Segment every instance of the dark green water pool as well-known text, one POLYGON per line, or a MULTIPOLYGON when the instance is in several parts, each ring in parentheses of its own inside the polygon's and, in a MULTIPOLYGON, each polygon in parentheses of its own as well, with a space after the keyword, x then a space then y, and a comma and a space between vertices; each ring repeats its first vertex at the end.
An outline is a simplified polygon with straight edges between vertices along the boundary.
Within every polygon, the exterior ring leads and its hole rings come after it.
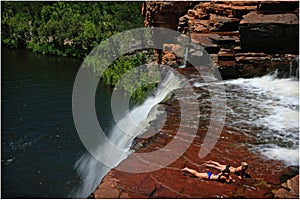
MULTIPOLYGON (((79 184, 79 179, 73 166, 76 161, 86 151, 79 138, 73 121, 72 110, 72 95, 73 85, 77 71, 83 60, 68 58, 54 57, 35 54, 25 50, 2 48, 1 69, 1 175, 1 192, 2 198, 65 198, 71 197, 72 190, 79 184)), ((96 111, 101 110, 101 114, 98 115, 99 122, 103 128, 109 128, 112 120, 110 105, 111 88, 99 85, 96 98, 96 111)))

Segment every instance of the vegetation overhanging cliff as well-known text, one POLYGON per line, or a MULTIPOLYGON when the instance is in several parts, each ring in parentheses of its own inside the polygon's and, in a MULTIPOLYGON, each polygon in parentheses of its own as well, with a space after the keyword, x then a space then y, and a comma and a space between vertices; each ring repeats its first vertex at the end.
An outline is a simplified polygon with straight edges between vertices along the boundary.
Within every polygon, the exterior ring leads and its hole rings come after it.
MULTIPOLYGON (((211 55, 214 62, 214 66, 220 70, 223 78, 232 78, 260 76, 275 70, 282 72, 282 76, 290 74, 296 75, 299 41, 298 34, 298 2, 294 1, 285 2, 233 1, 194 2, 146 2, 143 6, 143 13, 145 17, 145 25, 151 27, 160 27, 173 29, 184 33, 191 32, 191 37, 202 45, 211 55)), ((242 143, 251 139, 242 134, 234 135, 229 133, 228 127, 224 127, 221 136, 223 142, 218 142, 213 150, 205 159, 219 160, 221 156, 223 163, 230 160, 233 165, 238 165, 240 160, 247 159, 251 163, 250 172, 254 177, 249 180, 239 180, 235 184, 223 186, 219 183, 205 182, 183 176, 180 170, 185 166, 196 168, 202 168, 197 153, 203 140, 205 129, 198 129, 197 137, 186 153, 169 166, 153 172, 134 174, 123 172, 113 169, 106 175, 91 196, 93 198, 233 198, 299 198, 299 178, 297 174, 299 170, 284 166, 282 162, 273 160, 265 160, 259 156, 250 152, 242 143), (229 158, 223 155, 234 155, 229 158), (285 182, 285 179, 293 178, 285 182)), ((178 102, 174 98, 164 104, 168 110, 168 116, 166 124, 156 135, 147 139, 136 139, 136 153, 151 152, 167 144, 172 140, 177 129, 176 123, 178 119, 178 102)), ((176 56, 176 47, 165 42, 163 51, 156 50, 156 58, 158 63, 166 64, 176 68, 183 63, 182 58, 176 56)), ((184 75, 194 77, 194 68, 178 69, 184 75)), ((120 166, 130 166, 137 161, 131 156, 122 162, 120 166)), ((153 130, 149 130, 151 136, 153 130)))

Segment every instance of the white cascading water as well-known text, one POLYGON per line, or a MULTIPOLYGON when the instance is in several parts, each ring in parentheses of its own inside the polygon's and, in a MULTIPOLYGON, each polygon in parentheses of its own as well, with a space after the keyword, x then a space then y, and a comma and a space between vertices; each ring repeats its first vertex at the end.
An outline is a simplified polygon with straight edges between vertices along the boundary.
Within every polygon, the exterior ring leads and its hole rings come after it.
MULTIPOLYGON (((261 77, 246 79, 242 78, 233 80, 228 80, 220 82, 213 82, 209 84, 224 84, 226 89, 226 97, 227 106, 225 126, 233 130, 231 134, 241 133, 249 135, 257 141, 252 144, 245 144, 251 149, 269 158, 282 161, 291 166, 299 166, 299 81, 297 77, 283 78, 276 78, 277 73, 261 77)), ((193 86, 204 88, 206 84, 197 82, 193 86)))
MULTIPOLYGON (((187 38, 189 42, 188 43, 185 49, 184 61, 183 65, 179 66, 178 68, 185 68, 187 63, 189 52, 190 47, 190 43, 191 43, 189 39, 191 39, 189 37, 187 38)), ((190 36, 190 33, 188 29, 187 35, 190 36)))
MULTIPOLYGON (((115 167, 130 154, 130 147, 135 137, 143 133, 143 132, 147 127, 150 121, 154 119, 159 113, 157 109, 155 109, 158 104, 169 96, 173 90, 180 88, 183 84, 179 77, 174 75, 171 71, 169 71, 155 93, 155 95, 147 98, 144 103, 128 112, 122 119, 118 120, 108 135, 110 141, 120 149, 123 151, 119 155, 115 153, 115 148, 109 148, 107 144, 104 143, 99 145, 95 152, 98 157, 105 163, 113 163, 115 167)), ((88 153, 86 153, 76 162, 75 166, 82 181, 81 185, 74 193, 74 198, 85 198, 93 192, 104 176, 110 169, 110 168, 101 163, 88 153)))
MULTIPOLYGON (((253 150, 259 152, 263 155, 272 159, 282 160, 288 165, 299 165, 299 81, 295 78, 286 78, 282 79, 276 78, 276 75, 265 75, 267 76, 249 79, 240 79, 206 83, 194 83, 194 87, 201 87, 205 88, 207 84, 225 84, 227 95, 227 110, 225 126, 229 127, 234 130, 233 134, 237 132, 247 134, 257 139, 256 144, 246 144, 253 150)), ((117 154, 104 143, 100 144, 96 152, 104 161, 107 160, 116 166, 130 154, 130 147, 135 137, 142 133, 147 127, 150 121, 156 117, 159 112, 155 109, 158 103, 162 101, 175 89, 182 87, 182 83, 177 76, 169 72, 165 77, 154 96, 148 97, 144 103, 133 109, 118 121, 109 134, 109 140, 123 150, 121 154, 117 154)), ((76 192, 74 197, 79 198, 85 198, 94 191, 96 187, 110 168, 102 164, 89 154, 85 154, 77 161, 76 165, 77 171, 82 180, 82 184, 76 192)))
POLYGON ((299 82, 296 77, 278 79, 275 74, 256 78, 248 79, 241 79, 225 81, 226 88, 231 92, 231 99, 227 101, 229 108, 227 112, 230 119, 228 121, 230 127, 235 127, 241 131, 248 134, 257 139, 257 143, 252 145, 252 149, 259 152, 263 155, 269 158, 283 161, 288 165, 299 165, 299 82))
POLYGON ((187 45, 185 53, 184 61, 183 65, 182 65, 177 68, 185 68, 187 63, 188 55, 189 51, 189 47, 187 45))

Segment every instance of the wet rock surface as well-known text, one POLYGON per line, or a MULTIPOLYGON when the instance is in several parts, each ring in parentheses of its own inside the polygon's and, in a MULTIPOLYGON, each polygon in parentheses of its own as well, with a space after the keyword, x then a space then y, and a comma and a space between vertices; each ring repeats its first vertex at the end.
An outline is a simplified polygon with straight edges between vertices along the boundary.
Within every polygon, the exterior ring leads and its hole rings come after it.
MULTIPOLYGON (((299 183, 297 176, 285 182, 281 178, 298 170, 285 166, 282 162, 273 160, 267 159, 258 154, 249 151, 247 144, 253 143, 255 139, 250 137, 243 133, 235 132, 228 127, 224 127, 219 138, 216 137, 217 142, 213 149, 203 158, 199 158, 199 152, 209 127, 210 109, 209 103, 205 103, 203 95, 199 107, 201 111, 200 123, 196 126, 192 123, 195 118, 195 105, 191 103, 187 108, 189 112, 181 111, 180 100, 176 96, 161 104, 167 112, 166 121, 162 127, 159 123, 160 119, 155 120, 151 127, 142 136, 137 138, 132 148, 136 150, 134 154, 132 154, 118 166, 110 171, 103 179, 101 183, 92 195, 95 198, 276 198, 295 198, 299 193, 296 188, 299 183), (212 181, 201 180, 197 178, 183 174, 181 170, 186 166, 202 172, 212 171, 214 173, 219 172, 213 169, 204 167, 203 164, 209 160, 214 160, 224 164, 230 164, 237 167, 241 161, 246 161, 249 165, 248 173, 251 177, 240 180, 234 174, 232 176, 236 182, 228 184, 212 181), (134 171, 138 171, 144 169, 150 169, 149 166, 157 167, 158 163, 162 163, 171 156, 179 156, 166 166, 160 166, 157 170, 145 172, 133 173, 126 172, 117 169, 125 169, 134 171), (162 154, 154 155, 150 155, 154 152, 161 149, 170 150, 169 157, 162 154), (182 119, 181 115, 191 121, 191 125, 179 127, 182 119), (185 151, 180 155, 176 155, 186 143, 191 143, 185 151), (143 154, 149 154, 150 160, 141 159, 143 154), (174 147, 168 147, 174 140, 179 141, 174 147), (192 135, 193 131, 197 134, 192 135)), ((192 84, 200 79, 197 71, 193 68, 177 69, 180 73, 185 75, 192 84)), ((205 94, 202 89, 193 87, 194 91, 199 94, 205 94)), ((186 99, 187 102, 193 102, 190 100, 186 99)))
MULTIPOLYGON (((106 175, 91 196, 95 198, 299 198, 299 168, 288 167, 279 161, 267 159, 257 153, 250 151, 247 144, 255 143, 255 139, 241 132, 237 132, 228 127, 224 127, 213 149, 202 159, 198 155, 208 130, 211 111, 209 101, 205 101, 205 93, 202 89, 193 87, 196 95, 202 95, 201 98, 195 97, 189 97, 184 101, 188 102, 187 112, 181 112, 180 101, 176 96, 161 104, 162 108, 167 111, 166 122, 162 125, 160 119, 153 121, 143 136, 136 138, 132 148, 135 152, 106 175), (229 184, 211 181, 207 181, 184 175, 180 170, 186 166, 202 172, 211 171, 215 174, 219 171, 204 167, 203 163, 209 160, 214 160, 224 164, 239 165, 241 161, 246 161, 249 165, 248 171, 252 177, 240 180, 236 176, 232 175, 236 182, 229 184), (147 153, 151 153, 161 149, 171 152, 170 156, 177 157, 171 163, 153 171, 134 173, 125 172, 117 169, 129 169, 138 171, 159 166, 155 163, 162 163, 167 162, 168 157, 162 155, 152 155, 151 162, 140 158, 147 153), (201 110, 200 122, 195 125, 196 114, 195 107, 201 110), (191 124, 180 128, 181 116, 187 119, 191 124), (188 141, 189 147, 180 155, 176 155, 188 141), (198 107, 187 99, 195 98, 201 103, 198 107), (175 140, 179 141, 172 149, 168 149, 168 144, 175 140)), ((288 1, 284 2, 270 1, 266 2, 256 1, 213 1, 209 2, 144 2, 143 12, 146 26, 168 28, 179 31, 185 34, 189 32, 193 42, 202 46, 210 55, 214 65, 221 73, 223 79, 246 77, 261 76, 273 71, 278 70, 284 77, 296 73, 298 52, 295 51, 299 42, 298 38, 292 38, 297 34, 293 31, 298 25, 298 1, 288 1), (258 45, 251 34, 255 34, 261 41, 265 36, 270 39, 263 41, 264 45, 258 45), (283 38, 287 34, 292 34, 290 38, 283 38), (266 31, 259 31, 262 27, 266 31), (280 53, 276 50, 280 48, 280 53)), ((175 68, 182 65, 184 52, 183 48, 167 42, 163 45, 164 51, 156 50, 156 59, 158 63, 166 64, 175 68)), ((192 83, 200 79, 196 69, 192 68, 176 69, 192 83)), ((189 55, 196 55, 199 50, 192 47, 189 51, 189 55)))

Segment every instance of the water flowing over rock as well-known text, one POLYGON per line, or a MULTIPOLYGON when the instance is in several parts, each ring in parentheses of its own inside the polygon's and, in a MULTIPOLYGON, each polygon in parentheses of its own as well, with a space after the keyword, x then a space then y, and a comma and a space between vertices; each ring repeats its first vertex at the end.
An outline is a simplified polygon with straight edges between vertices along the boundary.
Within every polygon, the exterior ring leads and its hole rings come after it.
MULTIPOLYGON (((167 145, 175 138, 184 142, 190 138, 189 132, 196 130, 197 133, 192 143, 185 153, 169 165, 155 171, 140 173, 129 173, 111 169, 103 179, 100 184, 92 194, 92 198, 299 198, 299 167, 287 166, 284 162, 273 159, 268 159, 249 149, 251 144, 259 143, 257 138, 259 133, 253 137, 240 131, 239 127, 224 127, 216 145, 210 153, 203 159, 199 158, 198 153, 204 140, 208 127, 208 123, 211 112, 209 108, 210 96, 204 91, 203 87, 196 87, 200 78, 194 67, 189 67, 177 70, 187 78, 195 91, 195 96, 186 97, 185 101, 189 102, 189 98, 195 98, 200 101, 201 120, 198 126, 188 126, 183 128, 178 136, 178 126, 181 120, 180 99, 172 98, 161 104, 167 112, 166 121, 163 127, 157 128, 161 119, 157 119, 150 123, 150 128, 144 133, 144 137, 136 137, 131 148, 136 153, 143 153, 152 152, 167 145), (240 180, 235 177, 236 183, 226 184, 210 181, 205 181, 183 175, 181 169, 186 166, 205 173, 208 169, 201 164, 209 160, 215 160, 237 166, 243 161, 248 161, 251 178, 240 180), (281 179, 291 173, 295 176, 288 180, 281 179)), ((189 33, 192 40, 203 47, 210 55, 214 65, 220 72, 223 79, 248 78, 265 75, 276 70, 281 77, 292 76, 298 76, 298 54, 299 32, 298 1, 287 1, 283 2, 271 1, 249 1, 171 2, 156 2, 146 1, 143 7, 143 13, 145 17, 145 25, 149 27, 160 27, 173 29, 185 34, 189 33)), ((181 47, 165 41, 162 45, 164 50, 156 50, 156 62, 176 68, 184 64, 184 59, 177 54, 181 47)), ((151 163, 142 163, 130 154, 127 159, 120 163, 121 167, 131 166, 136 163, 137 169, 151 163)), ((191 103, 188 107, 190 112, 186 116, 192 122, 196 117, 192 111, 196 106, 191 103)), ((197 54, 197 48, 189 48, 189 55, 197 54)), ((257 133, 257 128, 253 127, 246 131, 257 133)), ((162 161, 167 158, 161 156, 156 159, 162 161)), ((193 66, 197 68, 202 66, 193 66)))
MULTIPOLYGON (((155 126, 158 126, 160 118, 153 122, 148 130, 144 133, 146 137, 137 137, 132 147, 137 154, 142 153, 150 153, 164 147, 174 139, 178 139, 184 142, 190 138, 189 132, 196 128, 197 134, 187 151, 183 154, 171 164, 156 171, 140 173, 128 173, 113 169, 106 175, 92 195, 93 198, 274 198, 274 196, 287 195, 284 197, 292 197, 281 191, 281 177, 295 171, 295 169, 286 166, 281 161, 271 160, 249 151, 245 143, 253 143, 255 139, 247 136, 241 133, 233 132, 231 127, 224 127, 218 142, 211 152, 203 159, 199 158, 198 153, 200 149, 207 131, 210 110, 208 104, 204 103, 205 98, 202 95, 200 107, 202 117, 198 128, 193 126, 182 128, 182 134, 177 132, 180 121, 180 113, 179 99, 172 98, 162 104, 167 113, 167 120, 164 126, 155 132, 155 126), (232 175, 236 182, 231 184, 227 184, 211 181, 206 181, 184 175, 180 170, 186 166, 203 172, 210 171, 217 173, 218 171, 206 168, 202 164, 209 160, 217 160, 223 163, 229 163, 237 167, 241 161, 247 161, 249 164, 249 172, 252 178, 247 178, 240 180, 232 175), (279 192, 274 194, 274 190, 279 192)), ((130 155, 127 159, 120 163, 121 168, 133 166, 139 168, 143 168, 151 163, 143 162, 135 157, 130 155)), ((184 74, 193 86, 201 78, 198 73, 194 68, 177 69, 180 73, 184 74)), ((197 94, 205 95, 202 87, 194 88, 197 93, 194 97, 187 97, 186 102, 191 98, 197 98, 197 94)), ((192 120, 194 117, 193 112, 190 112, 184 116, 192 120)), ((163 156, 155 158, 160 161, 168 158, 163 156)), ((191 104, 188 109, 192 110, 195 106, 191 104)), ((293 186, 288 186, 294 188, 295 183, 293 182, 293 186)))

